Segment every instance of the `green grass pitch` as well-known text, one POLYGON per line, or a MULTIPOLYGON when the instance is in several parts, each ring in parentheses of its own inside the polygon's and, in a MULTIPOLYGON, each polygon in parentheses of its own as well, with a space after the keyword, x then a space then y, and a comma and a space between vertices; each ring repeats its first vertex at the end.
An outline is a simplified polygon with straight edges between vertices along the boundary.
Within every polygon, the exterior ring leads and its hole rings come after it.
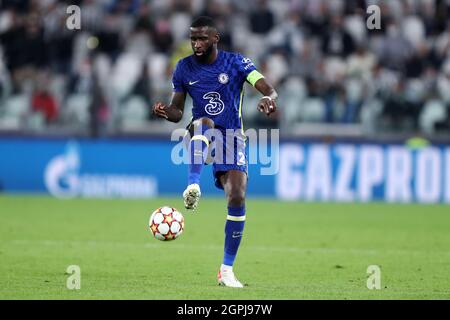
POLYGON ((249 285, 241 290, 216 286, 216 275, 223 254, 223 235, 227 204, 224 199, 202 199, 197 214, 186 213, 180 198, 161 198, 149 200, 58 200, 48 197, 0 196, 0 299, 341 299, 450 299, 450 210, 448 206, 397 205, 379 204, 319 204, 248 199, 245 233, 234 269, 240 280, 249 285), (186 222, 185 233, 173 242, 160 242, 150 235, 147 225, 151 212, 161 205, 171 205, 183 212, 186 222), (68 290, 66 269, 69 265, 78 265, 81 269, 81 290, 68 290), (376 264, 381 267, 381 290, 367 289, 367 267, 376 264))

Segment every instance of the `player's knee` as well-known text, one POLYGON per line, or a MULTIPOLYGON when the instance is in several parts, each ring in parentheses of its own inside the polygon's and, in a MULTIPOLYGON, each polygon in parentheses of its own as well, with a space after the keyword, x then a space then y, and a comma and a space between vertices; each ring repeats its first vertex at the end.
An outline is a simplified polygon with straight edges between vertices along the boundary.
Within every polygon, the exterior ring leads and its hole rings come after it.
POLYGON ((193 123, 194 127, 207 126, 209 128, 214 128, 214 121, 208 118, 202 118, 195 120, 193 123))
POLYGON ((214 128, 214 121, 208 118, 204 117, 198 119, 193 122, 194 128, 201 127, 201 126, 205 126, 209 128, 214 128))
POLYGON ((188 130, 191 137, 198 135, 204 135, 204 133, 210 129, 214 128, 214 121, 208 118, 200 118, 194 121, 193 121, 189 129, 188 130))
POLYGON ((234 189, 236 190, 232 190, 228 195, 228 206, 233 207, 241 207, 245 205, 245 193, 243 190, 239 189, 234 189))

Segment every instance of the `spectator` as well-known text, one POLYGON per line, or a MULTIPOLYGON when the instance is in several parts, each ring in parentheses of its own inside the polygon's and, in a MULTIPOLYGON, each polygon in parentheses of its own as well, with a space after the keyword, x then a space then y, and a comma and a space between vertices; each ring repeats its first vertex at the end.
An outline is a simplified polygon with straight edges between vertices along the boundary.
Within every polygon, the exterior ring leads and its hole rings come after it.
POLYGON ((267 0, 258 0, 256 4, 255 8, 250 14, 250 23, 252 32, 258 34, 266 34, 272 30, 274 26, 275 22, 274 16, 272 12, 268 8, 267 4, 267 0))
POLYGON ((32 99, 31 105, 34 112, 42 113, 45 119, 47 124, 53 123, 57 120, 58 114, 58 107, 55 99, 48 91, 44 89, 45 90, 38 90, 33 94, 32 99))
POLYGON ((339 15, 335 15, 331 17, 331 22, 328 28, 327 32, 324 33, 323 37, 323 41, 322 50, 325 54, 330 55, 342 57, 346 57, 355 51, 355 43, 351 36, 345 29, 343 25, 343 18, 339 15))
POLYGON ((170 26, 166 19, 159 19, 154 23, 152 37, 153 43, 157 52, 169 53, 173 46, 173 39, 171 31, 170 26))
MULTIPOLYGON (((297 99, 313 100, 317 112, 314 119, 337 123, 359 123, 360 109, 367 104, 380 106, 382 120, 373 119, 374 127, 380 123, 384 129, 398 130, 416 128, 416 119, 432 96, 450 109, 450 21, 450 2, 445 0, 411 1, 396 0, 384 1, 354 0, 283 0, 276 4, 265 0, 194 0, 152 0, 74 0, 69 3, 81 6, 82 31, 69 31, 65 27, 67 1, 5 0, 0 2, 0 94, 5 102, 14 95, 21 95, 22 101, 30 101, 32 110, 44 114, 48 124, 64 124, 65 99, 77 102, 75 109, 86 115, 86 106, 90 106, 92 136, 98 136, 106 126, 114 130, 124 102, 123 97, 131 94, 140 96, 147 100, 169 96, 172 70, 177 61, 192 53, 187 33, 190 22, 194 16, 209 15, 215 19, 221 34, 220 50, 243 51, 281 91, 295 91, 289 79, 297 79, 305 88, 302 94, 290 94, 283 98, 292 112, 301 102, 297 99), (380 30, 366 30, 366 9, 369 4, 379 4, 382 16, 380 30), (99 78, 94 80, 91 69, 92 61, 101 61, 99 78), (47 74, 46 87, 39 86, 41 74, 47 74)), ((283 130, 288 129, 277 116, 267 122, 254 118, 256 125, 279 125, 283 130)), ((295 121, 305 121, 308 117, 297 116, 295 121)), ((380 113, 368 112, 375 117, 380 113)))
POLYGON ((379 53, 378 51, 379 60, 383 62, 383 65, 389 68, 394 70, 403 72, 405 69, 405 65, 407 61, 411 56, 414 49, 408 41, 403 35, 399 27, 396 22, 391 22, 387 27, 387 35, 383 38, 381 47, 379 53))
POLYGON ((90 137, 96 138, 104 134, 105 132, 109 115, 109 110, 106 99, 105 97, 98 79, 98 76, 94 73, 92 76, 93 80, 92 87, 92 100, 89 106, 89 120, 90 137))

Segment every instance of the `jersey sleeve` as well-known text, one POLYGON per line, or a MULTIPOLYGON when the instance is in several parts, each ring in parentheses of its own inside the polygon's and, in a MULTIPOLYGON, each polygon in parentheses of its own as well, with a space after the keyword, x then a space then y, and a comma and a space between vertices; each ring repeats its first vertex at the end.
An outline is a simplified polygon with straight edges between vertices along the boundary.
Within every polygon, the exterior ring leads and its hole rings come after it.
POLYGON ((258 71, 251 59, 247 58, 240 54, 238 54, 237 57, 237 61, 239 68, 239 72, 245 81, 249 82, 253 87, 257 81, 262 78, 264 78, 264 76, 260 73, 258 71))
POLYGON ((172 79, 172 83, 173 91, 176 92, 186 92, 185 87, 183 83, 182 76, 183 75, 182 68, 183 70, 181 62, 178 62, 173 73, 172 79))

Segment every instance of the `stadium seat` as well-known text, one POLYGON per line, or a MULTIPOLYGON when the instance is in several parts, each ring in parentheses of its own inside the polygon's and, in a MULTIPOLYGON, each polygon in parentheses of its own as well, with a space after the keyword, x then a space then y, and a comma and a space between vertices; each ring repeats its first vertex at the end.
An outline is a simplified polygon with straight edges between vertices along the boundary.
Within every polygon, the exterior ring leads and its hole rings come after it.
POLYGON ((147 63, 148 65, 148 73, 151 80, 151 84, 156 91, 164 90, 172 83, 167 83, 160 80, 164 78, 167 71, 167 67, 169 62, 167 57, 162 54, 153 54, 149 56, 147 63))
POLYGON ((122 126, 123 130, 140 128, 148 126, 149 107, 147 103, 141 97, 133 96, 124 103, 120 109, 120 114, 122 126))
POLYGON ((178 43, 184 40, 186 35, 186 31, 184 30, 188 30, 190 26, 192 20, 188 13, 180 12, 175 12, 169 20, 170 26, 171 29, 174 37, 174 41, 178 43))
POLYGON ((285 85, 284 90, 281 95, 280 99, 282 99, 281 103, 283 106, 283 118, 287 125, 301 120, 300 115, 301 117, 302 101, 307 97, 307 90, 305 84, 301 78, 295 77, 291 77, 286 81, 285 85))
POLYGON ((108 56, 104 54, 99 54, 95 59, 94 64, 94 68, 99 80, 100 84, 101 84, 106 87, 108 86, 109 78, 111 74, 111 62, 108 56))
POLYGON ((142 65, 142 61, 140 61, 136 55, 125 53, 120 55, 115 65, 111 76, 112 86, 116 95, 116 97, 120 98, 126 96, 134 86, 141 72, 142 65))
POLYGON ((43 131, 45 128, 45 118, 43 113, 39 112, 34 112, 28 116, 26 126, 27 124, 27 128, 33 131, 43 131))
POLYGON ((419 123, 420 129, 425 132, 430 134, 434 132, 434 127, 436 123, 445 120, 448 111, 446 109, 445 105, 439 100, 429 100, 425 105, 419 117, 419 123))
POLYGON ((313 98, 308 98, 303 101, 299 107, 300 115, 300 120, 307 122, 322 122, 325 117, 325 105, 323 100, 319 98, 313 98))
POLYGON ((249 124, 253 123, 259 112, 256 107, 258 103, 261 96, 256 94, 253 92, 248 92, 245 96, 244 102, 242 110, 242 115, 244 123, 244 127, 249 124))
POLYGON ((382 101, 378 99, 370 99, 363 104, 361 108, 361 112, 360 117, 363 130, 367 133, 372 134, 376 132, 376 128, 377 122, 383 110, 384 105, 382 101))
POLYGON ((0 120, 0 129, 9 130, 19 130, 22 126, 29 110, 29 100, 28 96, 24 95, 15 95, 6 99, 3 106, 1 115, 0 120))
POLYGON ((16 117, 8 116, 2 116, 4 117, 0 117, 0 129, 5 130, 19 130, 21 127, 21 122, 20 118, 16 117))
POLYGON ((49 85, 49 89, 50 91, 52 96, 55 97, 59 104, 63 99, 67 83, 67 79, 63 76, 58 76, 54 75, 49 85))
POLYGON ((87 125, 90 117, 89 112, 89 106, 91 102, 91 96, 84 94, 74 94, 69 96, 65 104, 65 108, 63 108, 63 118, 71 124, 75 124, 83 126, 87 125))
POLYGON ((21 94, 23 95, 16 95, 12 96, 6 100, 5 105, 5 115, 8 116, 14 116, 19 118, 24 116, 28 113, 30 108, 29 103, 29 99, 27 95, 21 94))

